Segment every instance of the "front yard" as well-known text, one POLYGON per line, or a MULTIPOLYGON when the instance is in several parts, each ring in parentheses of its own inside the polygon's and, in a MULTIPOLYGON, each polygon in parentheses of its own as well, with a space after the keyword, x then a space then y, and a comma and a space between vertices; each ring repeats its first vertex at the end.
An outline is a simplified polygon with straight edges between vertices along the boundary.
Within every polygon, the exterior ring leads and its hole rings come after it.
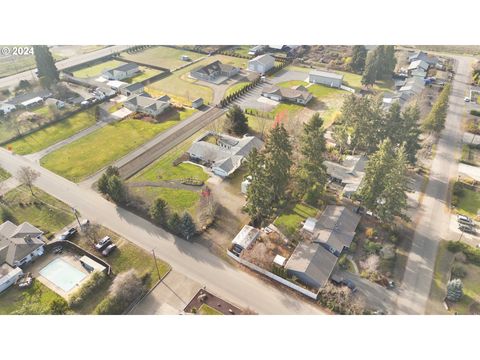
POLYGON ((476 218, 478 211, 480 208, 480 193, 479 189, 474 186, 470 185, 460 182, 456 182, 453 187, 452 205, 455 206, 457 212, 471 217, 476 218))
MULTIPOLYGON (((4 202, 1 206, 8 211, 10 220, 18 225, 24 222, 28 222, 45 232, 45 236, 48 238, 61 229, 74 221, 75 218, 70 207, 64 203, 37 188, 34 188, 34 197, 27 187, 23 185, 6 193, 3 198, 4 202)), ((4 218, 2 222, 8 220, 4 218)))
POLYGON ((68 179, 78 182, 108 165, 150 140, 158 134, 177 124, 180 120, 169 120, 158 123, 152 123, 140 120, 131 119, 127 119, 106 126, 53 152, 41 159, 41 165, 68 179))
POLYGON ((292 236, 295 232, 299 230, 301 223, 309 217, 315 217, 319 210, 311 206, 304 204, 299 203, 292 206, 294 207, 285 211, 280 215, 277 218, 274 222, 274 225, 278 227, 287 237, 292 236))
POLYGON ((14 152, 18 154, 23 155, 37 152, 67 138, 72 136, 78 132, 87 128, 95 124, 96 120, 95 112, 95 108, 91 108, 91 109, 78 113, 60 122, 53 124, 24 137, 9 144, 14 152))

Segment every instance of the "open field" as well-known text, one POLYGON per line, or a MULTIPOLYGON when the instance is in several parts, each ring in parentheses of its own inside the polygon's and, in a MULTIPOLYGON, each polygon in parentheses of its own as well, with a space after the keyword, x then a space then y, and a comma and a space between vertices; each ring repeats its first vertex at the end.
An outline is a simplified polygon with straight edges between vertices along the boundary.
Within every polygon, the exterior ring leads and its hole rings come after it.
POLYGON ((109 60, 103 62, 92 65, 87 67, 81 68, 73 72, 73 76, 80 78, 90 78, 97 77, 101 75, 103 71, 122 65, 126 63, 118 60, 109 60))
POLYGON ((64 147, 45 156, 41 161, 42 166, 47 168, 66 178, 77 182, 94 173, 148 141, 161 132, 164 131, 178 123, 178 120, 169 120, 158 124, 150 123, 141 120, 127 119, 122 121, 110 124, 64 147))
POLYGON ((183 55, 187 55, 193 61, 205 56, 202 54, 190 51, 161 46, 157 46, 155 47, 149 48, 143 51, 132 54, 125 52, 121 54, 121 57, 129 60, 161 67, 173 70, 187 63, 179 58, 183 55))
POLYGON ((0 294, 0 315, 27 314, 33 315, 38 314, 49 314, 49 307, 52 301, 62 299, 60 296, 36 280, 35 279, 31 287, 23 290, 14 285, 10 287, 0 294))
POLYGON ((28 222, 44 231, 46 237, 50 236, 75 220, 71 207, 37 188, 33 188, 34 194, 33 196, 27 187, 23 185, 10 191, 3 196, 4 204, 2 205, 11 215, 11 221, 20 224, 24 222, 28 222))
POLYGON ((319 210, 306 204, 297 204, 290 210, 288 210, 283 213, 274 221, 274 225, 278 226, 282 231, 284 231, 286 236, 294 234, 299 228, 301 222, 306 220, 309 217, 315 217, 319 210))
POLYGON ((197 84, 198 80, 194 79, 189 76, 189 73, 197 67, 204 66, 213 62, 219 60, 223 63, 245 68, 247 63, 247 59, 241 59, 233 57, 221 55, 217 55, 208 57, 196 63, 174 72, 173 74, 165 78, 151 84, 146 89, 147 92, 154 96, 169 95, 173 101, 189 106, 191 105, 191 101, 199 97, 202 97, 206 103, 211 103, 213 98, 213 90, 209 87, 197 84))
POLYGON ((125 79, 125 82, 130 83, 137 83, 162 73, 162 71, 147 67, 143 66, 140 66, 139 69, 140 69, 140 73, 128 79, 125 79))
POLYGON ((146 206, 149 207, 154 200, 159 197, 166 201, 170 210, 181 214, 186 211, 190 213, 193 217, 195 215, 198 203, 200 199, 200 193, 198 192, 188 190, 167 188, 163 187, 155 187, 149 186, 147 187, 139 187, 131 188, 132 193, 140 197, 144 201, 146 206))
POLYGON ((87 128, 95 124, 96 120, 95 112, 95 108, 78 113, 60 122, 53 124, 24 137, 9 144, 14 152, 21 155, 35 153, 56 143, 72 136, 78 132, 87 128))
POLYGON ((474 188, 458 181, 454 186, 454 194, 452 200, 453 205, 455 206, 458 213, 466 215, 475 218, 480 207, 480 192, 474 190, 474 188))
POLYGON ((251 48, 255 46, 253 45, 241 45, 234 48, 236 49, 232 50, 237 54, 244 56, 250 56, 248 53, 251 48))

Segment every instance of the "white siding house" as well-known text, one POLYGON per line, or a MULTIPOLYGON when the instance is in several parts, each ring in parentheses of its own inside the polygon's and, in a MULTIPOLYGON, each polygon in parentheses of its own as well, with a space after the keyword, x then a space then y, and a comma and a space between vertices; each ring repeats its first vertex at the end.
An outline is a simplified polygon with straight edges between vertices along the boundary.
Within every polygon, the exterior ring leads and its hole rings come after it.
POLYGON ((21 268, 13 268, 7 264, 5 263, 2 265, 0 265, 0 293, 7 289, 11 285, 15 284, 19 277, 23 275, 23 272, 21 268))
POLYGON ((129 78, 139 72, 139 68, 137 64, 129 63, 128 63, 117 67, 117 68, 112 69, 104 71, 102 74, 103 77, 109 80, 121 80, 129 78))
POLYGON ((274 67, 275 63, 275 58, 269 54, 265 54, 265 55, 258 56, 248 62, 248 70, 264 74, 272 68, 274 67))
POLYGON ((316 70, 312 70, 309 74, 309 81, 310 83, 326 85, 327 86, 338 88, 342 85, 343 79, 343 75, 342 75, 335 73, 323 71, 316 70))

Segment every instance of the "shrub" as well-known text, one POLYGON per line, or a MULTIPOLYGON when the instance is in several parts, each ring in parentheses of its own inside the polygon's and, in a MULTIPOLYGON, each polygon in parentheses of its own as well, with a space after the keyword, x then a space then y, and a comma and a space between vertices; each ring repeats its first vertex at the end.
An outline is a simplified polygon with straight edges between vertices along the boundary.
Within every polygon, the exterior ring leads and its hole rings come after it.
POLYGON ((371 227, 368 227, 365 231, 365 236, 370 239, 374 237, 376 233, 375 229, 371 227))
POLYGON ((471 115, 478 116, 480 117, 480 111, 478 110, 474 110, 473 108, 470 112, 471 115))
POLYGON ((451 252, 463 252, 468 262, 480 266, 480 249, 478 249, 474 247, 459 241, 455 241, 457 242, 449 242, 447 246, 447 249, 451 252))
POLYGON ((464 267, 458 264, 454 264, 452 267, 451 272, 451 278, 464 278, 466 275, 466 271, 464 267))
POLYGON ((372 241, 367 240, 364 244, 364 250, 369 254, 378 254, 381 249, 382 249, 382 245, 378 243, 376 243, 372 241))
POLYGON ((68 301, 69 305, 73 308, 81 306, 86 299, 97 290, 99 286, 103 284, 106 279, 105 273, 96 271, 91 275, 90 279, 86 281, 73 293, 69 296, 68 301))

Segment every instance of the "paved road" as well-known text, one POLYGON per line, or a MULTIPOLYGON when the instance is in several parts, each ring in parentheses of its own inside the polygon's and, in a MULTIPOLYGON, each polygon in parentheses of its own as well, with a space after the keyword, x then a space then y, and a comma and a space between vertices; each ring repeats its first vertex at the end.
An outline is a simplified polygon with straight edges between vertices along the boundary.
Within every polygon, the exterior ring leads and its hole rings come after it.
POLYGON ((432 164, 429 182, 422 205, 418 211, 416 221, 418 221, 411 250, 409 254, 404 277, 397 301, 397 314, 424 314, 428 299, 431 286, 436 255, 439 241, 447 235, 450 211, 447 200, 449 181, 457 175, 458 165, 456 158, 461 146, 461 122, 466 110, 464 100, 465 94, 468 86, 471 58, 457 56, 453 56, 457 61, 457 68, 455 77, 453 81, 450 99, 450 105, 445 126, 438 143, 435 157, 432 164))
MULTIPOLYGON (((57 62, 56 65, 58 70, 62 70, 69 67, 77 65, 96 59, 106 56, 114 52, 119 52, 124 50, 130 47, 129 45, 116 45, 112 46, 88 53, 79 55, 57 62)), ((11 87, 16 86, 20 80, 30 80, 35 78, 34 69, 26 71, 0 79, 0 88, 11 87)))
POLYGON ((127 239, 149 251, 154 248, 159 257, 170 263, 174 270, 205 286, 213 292, 218 294, 227 300, 240 306, 249 307, 261 314, 320 314, 324 313, 317 306, 292 296, 233 266, 218 258, 205 247, 197 243, 191 243, 174 236, 149 222, 107 201, 90 189, 81 187, 41 167, 36 163, 17 155, 13 155, 4 149, 0 149, 0 165, 14 175, 21 166, 29 166, 38 171, 41 175, 35 183, 38 187, 80 211, 84 218, 88 218, 105 226, 127 239))

